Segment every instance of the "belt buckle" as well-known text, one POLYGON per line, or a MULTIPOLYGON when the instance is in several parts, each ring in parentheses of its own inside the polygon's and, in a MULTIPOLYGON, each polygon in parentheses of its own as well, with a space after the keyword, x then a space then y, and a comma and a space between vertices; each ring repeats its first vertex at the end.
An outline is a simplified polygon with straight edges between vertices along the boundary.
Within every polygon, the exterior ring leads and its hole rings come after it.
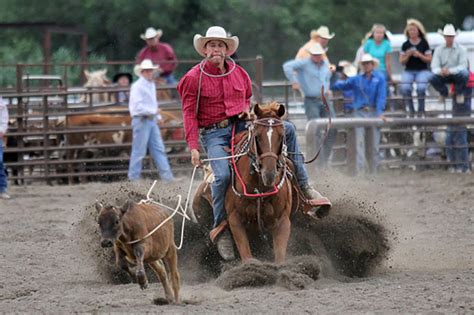
POLYGON ((219 128, 226 128, 229 124, 228 119, 226 119, 218 123, 219 128))

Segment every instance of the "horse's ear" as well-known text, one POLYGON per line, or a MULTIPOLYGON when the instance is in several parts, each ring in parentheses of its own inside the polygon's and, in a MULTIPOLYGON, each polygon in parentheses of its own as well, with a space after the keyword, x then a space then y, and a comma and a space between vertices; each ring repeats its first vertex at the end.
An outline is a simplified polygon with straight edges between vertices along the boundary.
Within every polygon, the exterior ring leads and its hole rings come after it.
POLYGON ((283 104, 279 104, 279 106, 277 114, 280 118, 284 117, 286 113, 286 109, 284 105, 283 104))
POLYGON ((260 106, 258 103, 256 103, 253 108, 253 111, 257 117, 261 115, 261 111, 260 106))
POLYGON ((89 79, 91 74, 90 73, 88 70, 84 70, 84 73, 87 79, 89 79))
POLYGON ((102 71, 101 69, 101 75, 105 76, 107 73, 107 69, 103 69, 102 71))

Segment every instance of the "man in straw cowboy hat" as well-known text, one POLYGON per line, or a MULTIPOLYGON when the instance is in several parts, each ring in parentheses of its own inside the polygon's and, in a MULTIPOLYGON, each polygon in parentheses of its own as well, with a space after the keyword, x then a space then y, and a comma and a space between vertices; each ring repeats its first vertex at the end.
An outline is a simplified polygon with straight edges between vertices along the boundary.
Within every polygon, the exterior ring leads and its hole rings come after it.
MULTIPOLYGON (((318 43, 324 48, 328 48, 329 40, 333 38, 335 34, 329 32, 329 28, 326 26, 321 26, 316 30, 312 30, 310 33, 310 40, 304 45, 299 49, 294 59, 301 59, 305 58, 310 57, 309 49, 316 43, 318 43)), ((327 58, 326 52, 324 53, 325 60, 327 58)))
MULTIPOLYGON (((332 90, 351 90, 353 93, 352 111, 347 112, 353 117, 370 118, 383 118, 382 112, 384 111, 386 103, 386 82, 384 74, 374 69, 378 64, 378 60, 369 54, 364 54, 360 61, 363 73, 349 78, 345 81, 339 81, 334 84, 332 90)), ((365 141, 364 128, 356 128, 357 158, 357 171, 362 171, 365 167, 365 141)), ((376 160, 376 165, 379 156, 378 147, 380 140, 380 130, 374 126, 375 143, 373 155, 376 160)))
POLYGON ((466 48, 454 42, 457 32, 452 24, 446 24, 443 30, 438 30, 438 32, 444 36, 445 44, 437 47, 434 52, 431 64, 433 75, 430 80, 431 85, 440 93, 440 98, 443 103, 448 94, 447 83, 453 83, 455 87, 456 103, 460 104, 464 103, 464 97, 463 92, 469 78, 468 63, 466 48))
POLYGON ((136 64, 138 64, 145 59, 150 59, 155 64, 160 66, 156 71, 155 74, 166 80, 166 84, 175 84, 176 82, 173 73, 177 66, 177 58, 171 45, 160 41, 160 39, 163 33, 161 29, 156 30, 152 26, 146 29, 145 33, 139 36, 146 42, 146 46, 139 52, 136 58, 136 64))
POLYGON ((164 143, 159 128, 156 121, 161 118, 158 112, 158 104, 156 96, 156 87, 153 78, 154 72, 158 67, 154 65, 151 60, 145 59, 133 69, 139 78, 136 82, 132 84, 130 91, 129 110, 132 120, 133 137, 132 144, 132 150, 130 158, 128 176, 129 180, 134 181, 139 179, 141 172, 143 159, 145 158, 148 148, 158 170, 161 179, 166 182, 172 182, 174 178, 167 158, 164 143))
MULTIPOLYGON (((203 61, 186 73, 180 81, 177 88, 182 98, 183 115, 186 139, 191 152, 191 163, 196 166, 201 164, 200 155, 199 136, 210 160, 229 156, 227 149, 230 145, 233 123, 236 122, 236 132, 246 129, 246 123, 241 118, 247 114, 250 109, 250 99, 252 95, 252 85, 249 76, 244 69, 234 63, 228 57, 236 51, 240 42, 237 36, 228 36, 224 28, 217 26, 211 26, 204 36, 197 34, 193 37, 194 47, 198 54, 204 57, 203 61)), ((228 160, 211 160, 211 165, 215 178, 211 188, 213 202, 214 228, 210 233, 211 240, 217 243, 217 248, 221 256, 227 260, 235 259, 231 236, 227 228, 226 213, 224 208, 225 196, 231 177, 228 160)), ((323 215, 323 210, 327 211, 330 206, 330 202, 308 184, 308 177, 300 155, 296 155, 294 159, 298 180, 307 199, 314 200, 316 214, 323 215)), ((286 141, 289 152, 300 152, 296 139, 295 126, 285 120, 286 141)))
MULTIPOLYGON (((308 120, 327 117, 331 114, 331 117, 336 117, 332 102, 329 105, 329 113, 322 101, 321 88, 324 87, 325 94, 329 91, 331 74, 328 62, 324 57, 325 50, 319 43, 315 43, 308 49, 309 57, 302 59, 297 59, 288 61, 283 64, 283 68, 285 75, 292 85, 293 90, 302 90, 304 94, 304 103, 305 113, 308 120)), ((332 147, 336 139, 337 131, 331 128, 328 135, 327 141, 324 145, 320 162, 326 164, 330 156, 332 147)))

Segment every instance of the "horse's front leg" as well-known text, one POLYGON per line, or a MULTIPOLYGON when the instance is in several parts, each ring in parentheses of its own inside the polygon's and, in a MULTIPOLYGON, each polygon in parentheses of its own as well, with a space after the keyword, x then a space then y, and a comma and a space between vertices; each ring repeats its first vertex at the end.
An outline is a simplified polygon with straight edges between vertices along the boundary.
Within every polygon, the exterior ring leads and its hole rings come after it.
POLYGON ((286 254, 291 228, 291 223, 289 218, 287 215, 283 215, 280 219, 275 225, 272 230, 273 245, 274 253, 275 263, 280 264, 284 262, 286 258, 286 254))
POLYGON ((235 208, 229 215, 228 219, 230 228, 232 234, 240 255, 242 261, 246 261, 252 258, 252 256, 246 231, 244 226, 242 225, 240 216, 238 214, 235 208))

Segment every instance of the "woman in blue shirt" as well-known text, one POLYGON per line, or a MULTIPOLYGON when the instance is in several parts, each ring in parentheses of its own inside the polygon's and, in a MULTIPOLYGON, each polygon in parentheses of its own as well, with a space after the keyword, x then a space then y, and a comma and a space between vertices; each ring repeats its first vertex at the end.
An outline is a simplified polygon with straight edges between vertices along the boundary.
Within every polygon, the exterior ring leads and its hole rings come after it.
POLYGON ((384 72, 387 82, 391 81, 391 63, 390 54, 392 50, 388 37, 386 33, 386 29, 384 25, 380 24, 374 24, 371 31, 371 35, 364 45, 364 52, 369 54, 374 57, 379 61, 379 70, 384 72))

